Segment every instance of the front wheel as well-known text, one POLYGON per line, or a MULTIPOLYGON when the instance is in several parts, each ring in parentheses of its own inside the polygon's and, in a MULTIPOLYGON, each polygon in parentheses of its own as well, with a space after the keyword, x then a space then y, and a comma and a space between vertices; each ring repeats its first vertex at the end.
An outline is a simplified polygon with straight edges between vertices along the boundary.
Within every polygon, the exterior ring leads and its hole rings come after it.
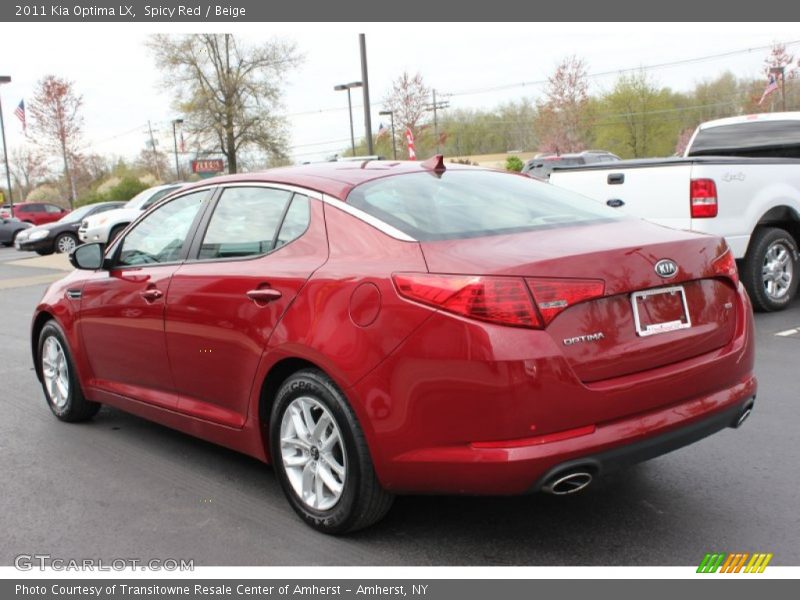
POLYGON ((778 228, 759 228, 753 235, 745 259, 741 275, 742 281, 749 294, 755 309, 764 312, 770 312, 782 310, 788 306, 795 294, 798 286, 798 249, 794 238, 785 230, 778 228))
POLYGON ((292 507, 307 524, 323 533, 340 534, 364 528, 380 520, 390 508, 394 497, 382 488, 377 479, 363 433, 353 412, 344 396, 330 378, 317 369, 304 369, 289 377, 279 389, 273 406, 270 423, 270 452, 278 479, 292 507))
POLYGON ((85 421, 93 417, 99 410, 100 404, 88 400, 84 397, 64 333, 54 321, 49 321, 42 329, 38 342, 38 356, 42 385, 47 403, 54 415, 62 421, 73 422, 85 421))
POLYGON ((58 253, 70 253, 77 247, 78 243, 77 237, 69 233, 62 233, 55 239, 54 246, 58 253))

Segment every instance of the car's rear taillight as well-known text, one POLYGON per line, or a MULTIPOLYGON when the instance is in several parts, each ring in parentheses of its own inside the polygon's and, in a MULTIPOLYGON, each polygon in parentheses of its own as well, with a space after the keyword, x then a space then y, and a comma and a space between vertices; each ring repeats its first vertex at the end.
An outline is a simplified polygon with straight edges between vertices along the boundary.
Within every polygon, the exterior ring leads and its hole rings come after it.
POLYGON ((604 291, 604 282, 600 280, 527 278, 511 277, 403 273, 392 276, 400 296, 470 318, 511 326, 541 329, 551 322, 553 318, 568 307, 583 301, 602 296, 604 291))
POLYGON ((717 195, 717 191, 715 183, 712 179, 692 179, 690 183, 690 194, 691 218, 712 218, 717 216, 718 212, 717 195))
POLYGON ((470 318, 519 327, 539 327, 540 323, 527 288, 523 279, 514 277, 471 276, 405 273, 393 275, 393 279, 400 294, 404 297, 470 318))
POLYGON ((739 279, 737 267, 734 256, 730 248, 728 248, 724 253, 712 261, 713 275, 718 276, 727 277, 733 281, 734 285, 738 287, 739 279))
POLYGON ((534 299, 545 326, 551 322, 556 316, 570 306, 596 298, 602 297, 604 293, 604 281, 591 279, 570 279, 526 278, 527 283, 533 294, 534 299))

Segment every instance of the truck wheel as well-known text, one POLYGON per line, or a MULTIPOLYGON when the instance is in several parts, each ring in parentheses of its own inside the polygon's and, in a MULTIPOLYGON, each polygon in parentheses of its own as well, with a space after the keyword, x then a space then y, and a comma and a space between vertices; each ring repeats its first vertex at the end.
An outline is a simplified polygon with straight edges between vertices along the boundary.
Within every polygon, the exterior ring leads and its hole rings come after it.
POLYGON ((741 274, 742 281, 749 294, 755 309, 764 312, 780 311, 786 308, 794 296, 798 286, 799 269, 797 244, 791 235, 783 229, 767 227, 757 229, 752 236, 741 274))

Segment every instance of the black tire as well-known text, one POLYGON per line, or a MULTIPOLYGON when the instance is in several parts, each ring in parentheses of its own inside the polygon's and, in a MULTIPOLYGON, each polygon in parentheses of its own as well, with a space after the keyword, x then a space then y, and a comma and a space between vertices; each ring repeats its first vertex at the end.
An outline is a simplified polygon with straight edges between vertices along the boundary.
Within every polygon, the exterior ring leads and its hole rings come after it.
POLYGON ((35 251, 38 255, 43 256, 50 255, 54 253, 54 249, 50 248, 51 249, 39 249, 35 251))
POLYGON ((54 250, 58 253, 71 253, 80 243, 78 239, 74 234, 68 233, 59 234, 54 241, 54 250), (70 248, 62 250, 62 247, 66 248, 71 240, 72 244, 70 248))
POLYGON ((314 529, 329 534, 341 534, 355 531, 373 524, 385 516, 393 502, 393 495, 383 489, 378 482, 368 448, 361 428, 352 410, 343 394, 329 377, 317 369, 303 369, 290 376, 281 386, 276 395, 270 418, 270 452, 277 477, 292 507, 303 520, 314 529), (291 404, 300 397, 311 398, 325 407, 341 433, 346 471, 343 488, 337 503, 327 510, 319 510, 311 507, 294 491, 283 462, 281 450, 281 425, 284 414, 291 404))
MULTIPOLYGON (((87 400, 82 392, 66 337, 60 327, 55 321, 51 320, 44 325, 39 336, 37 350, 37 367, 41 375, 42 385, 47 403, 54 415, 59 419, 66 422, 79 422, 89 420, 97 413, 101 406, 100 404, 87 400), (45 361, 44 350, 50 339, 54 339, 63 352, 64 360, 59 364, 64 366, 68 390, 63 400, 52 395, 47 382, 47 372, 49 368, 45 361)), ((57 368, 52 370, 57 372, 57 368)))
POLYGON ((110 231, 109 236, 107 241, 107 245, 110 245, 120 234, 127 226, 129 224, 121 224, 113 227, 110 231))
POLYGON ((753 234, 745 257, 740 276, 756 311, 769 312, 779 311, 787 308, 796 293, 800 279, 799 262, 797 243, 791 235, 783 229, 771 227, 764 227, 756 230, 753 234), (787 272, 791 279, 786 290, 769 293, 766 278, 773 276, 764 272, 768 265, 768 254, 777 248, 784 250, 788 256, 787 272))

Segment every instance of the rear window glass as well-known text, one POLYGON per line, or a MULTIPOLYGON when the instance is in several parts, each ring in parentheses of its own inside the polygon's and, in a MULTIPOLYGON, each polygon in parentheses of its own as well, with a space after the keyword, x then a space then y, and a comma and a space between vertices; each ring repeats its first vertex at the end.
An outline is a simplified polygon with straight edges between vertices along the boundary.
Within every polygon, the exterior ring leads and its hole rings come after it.
POLYGON ((701 129, 696 136, 689 150, 688 156, 705 156, 788 157, 797 158, 800 154, 800 121, 757 121, 712 127, 701 129))
POLYGON ((421 241, 485 236, 622 219, 620 214, 596 201, 563 189, 522 176, 489 171, 448 171, 439 176, 432 173, 416 173, 387 177, 357 186, 348 196, 348 203, 421 241))

